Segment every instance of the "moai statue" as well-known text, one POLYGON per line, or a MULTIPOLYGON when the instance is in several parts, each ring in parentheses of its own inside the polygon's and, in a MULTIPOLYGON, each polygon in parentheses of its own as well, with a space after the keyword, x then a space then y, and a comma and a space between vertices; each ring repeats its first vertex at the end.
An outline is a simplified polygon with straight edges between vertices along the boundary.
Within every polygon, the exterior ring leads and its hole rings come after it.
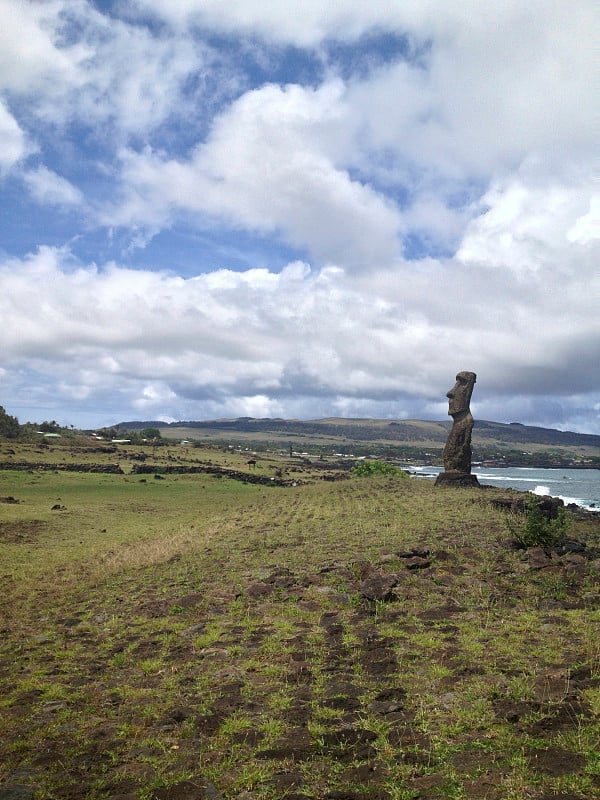
POLYGON ((479 486, 477 477, 471 473, 471 437, 474 421, 470 411, 470 400, 476 379, 476 373, 464 371, 457 374, 455 386, 447 392, 449 404, 448 414, 453 417, 453 425, 447 440, 443 453, 445 471, 436 478, 436 485, 449 486, 479 486))

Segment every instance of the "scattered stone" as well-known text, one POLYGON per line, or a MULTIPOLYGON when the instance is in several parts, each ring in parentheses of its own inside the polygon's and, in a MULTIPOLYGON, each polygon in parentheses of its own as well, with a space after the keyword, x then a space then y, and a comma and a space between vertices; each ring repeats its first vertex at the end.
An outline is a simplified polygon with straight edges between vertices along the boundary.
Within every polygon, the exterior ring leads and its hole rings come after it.
POLYGON ((586 544, 575 539, 567 538, 554 548, 558 554, 575 553, 583 553, 586 549, 586 544))
POLYGON ((197 778, 183 781, 168 787, 153 790, 150 796, 151 800, 222 800, 222 796, 213 783, 201 776, 197 778))
POLYGON ((552 776, 559 776, 578 771, 585 765, 585 759, 580 755, 562 747, 555 746, 546 748, 542 750, 534 751, 530 752, 530 764, 532 768, 552 776))
POLYGON ((310 733, 307 728, 303 727, 291 728, 287 735, 283 737, 271 748, 259 751, 255 755, 256 758, 267 759, 281 759, 304 760, 308 758, 312 752, 312 741, 310 733))
POLYGON ((551 556, 541 547, 534 547, 527 550, 528 567, 533 570, 539 570, 544 569, 552 564, 551 556))
POLYGON ((403 559, 411 559, 409 558, 417 557, 425 559, 430 555, 430 551, 428 549, 418 548, 414 548, 407 551, 398 551, 397 557, 403 559))
POLYGON ((427 568, 431 566, 431 562, 426 558, 418 556, 413 557, 404 560, 404 565, 409 571, 418 570, 427 568))
POLYGON ((374 601, 388 601, 393 600, 396 596, 393 591, 394 587, 398 585, 398 577, 394 574, 383 575, 375 573, 365 579, 359 586, 359 591, 366 599, 374 601))
POLYGON ((413 778, 411 784, 412 788, 419 790, 427 790, 439 788, 446 783, 446 779, 444 775, 440 773, 431 774, 413 778))
POLYGON ((471 800, 504 800, 505 795, 503 790, 500 786, 502 777, 502 773, 498 772, 486 772, 486 773, 474 779, 462 783, 467 796, 471 800))
POLYGON ((554 519, 558 516, 559 510, 564 507, 564 503, 560 498, 552 497, 547 495, 541 496, 534 496, 529 494, 523 497, 494 498, 489 501, 493 507, 509 513, 525 514, 531 502, 535 502, 546 519, 554 519))
POLYGON ((261 581, 250 584, 246 589, 244 594, 251 599, 258 599, 263 598, 273 593, 274 589, 273 586, 261 581))
POLYGON ((564 669, 546 670, 538 675, 535 680, 533 691, 535 700, 540 703, 556 702, 565 698, 569 691, 569 678, 568 671, 564 669))
POLYGON ((388 768, 382 761, 369 761, 364 764, 354 767, 347 768, 340 776, 342 781, 357 784, 369 784, 385 780, 388 773, 388 768))

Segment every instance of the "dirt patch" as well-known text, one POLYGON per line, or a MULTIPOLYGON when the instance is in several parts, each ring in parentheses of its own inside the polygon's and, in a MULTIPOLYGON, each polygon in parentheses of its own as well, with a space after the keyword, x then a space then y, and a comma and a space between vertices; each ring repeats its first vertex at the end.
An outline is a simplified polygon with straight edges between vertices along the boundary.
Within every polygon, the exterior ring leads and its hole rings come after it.
POLYGON ((562 747, 555 746, 540 750, 535 750, 530 753, 530 763, 532 768, 540 772, 553 776, 560 776, 579 771, 585 763, 585 759, 580 755, 562 747))
MULTIPOLYGON (((549 558, 556 574, 532 568, 527 554, 507 548, 495 517, 472 521, 466 501, 430 512, 419 486, 373 488, 350 479, 345 485, 319 483, 308 501, 301 492, 244 488, 238 509, 210 510, 213 536, 180 559, 140 569, 127 569, 105 582, 87 580, 61 594, 44 586, 14 613, 19 629, 2 631, 0 677, 3 705, 0 732, 0 782, 39 787, 38 794, 61 800, 132 800, 153 786, 155 799, 290 800, 387 800, 399 791, 420 800, 454 797, 502 800, 504 787, 517 780, 540 798, 590 787, 594 693, 599 681, 589 645, 589 609, 596 596, 596 576, 587 560, 584 578, 569 584, 563 556, 549 558), (582 609, 562 610, 565 602, 584 604, 582 609)), ((0 523, 0 536, 40 537, 46 523, 0 523)), ((56 514, 53 524, 69 525, 73 514, 56 514)), ((138 513, 161 513, 157 506, 138 513)), ((119 510, 102 506, 108 516, 119 510)))
POLYGON ((31 543, 36 541, 40 535, 47 531, 50 527, 47 522, 40 520, 29 520, 31 521, 9 522, 0 522, 0 541, 15 543, 31 543))

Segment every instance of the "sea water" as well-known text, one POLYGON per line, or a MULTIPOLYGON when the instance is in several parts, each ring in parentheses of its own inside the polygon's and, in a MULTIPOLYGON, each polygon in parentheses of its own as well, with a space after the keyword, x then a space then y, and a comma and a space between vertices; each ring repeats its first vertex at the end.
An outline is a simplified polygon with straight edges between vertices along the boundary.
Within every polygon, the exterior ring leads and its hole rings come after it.
MULTIPOLYGON (((569 469, 561 468, 553 469, 521 468, 487 468, 474 466, 472 472, 476 474, 480 484, 509 488, 530 492, 537 495, 548 495, 561 498, 566 505, 573 503, 587 510, 600 512, 600 469, 569 469)), ((435 466, 415 467, 406 467, 412 473, 420 477, 435 478, 444 468, 435 466)))

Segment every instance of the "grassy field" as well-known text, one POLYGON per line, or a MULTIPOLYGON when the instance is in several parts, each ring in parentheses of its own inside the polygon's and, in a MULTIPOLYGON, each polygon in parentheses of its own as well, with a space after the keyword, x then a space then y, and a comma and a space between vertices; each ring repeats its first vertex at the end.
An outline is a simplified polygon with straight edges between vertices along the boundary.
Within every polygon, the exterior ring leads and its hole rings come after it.
POLYGON ((599 798, 600 794, 600 517, 571 517, 569 535, 588 545, 582 554, 512 549, 505 516, 490 501, 512 493, 493 489, 440 489, 420 479, 392 477, 355 478, 294 460, 263 459, 249 468, 246 455, 201 448, 121 448, 114 454, 53 447, 22 447, 1 455, 32 467, 0 470, 0 797, 60 799, 180 800, 184 798, 354 800, 599 798), (69 463, 118 463, 124 474, 79 473, 39 467, 69 463), (211 474, 164 474, 159 468, 196 465, 227 467, 238 472, 237 479, 211 474), (256 475, 285 475, 288 486, 253 485, 241 479, 256 475), (142 475, 130 472, 142 454, 157 471, 142 475))

